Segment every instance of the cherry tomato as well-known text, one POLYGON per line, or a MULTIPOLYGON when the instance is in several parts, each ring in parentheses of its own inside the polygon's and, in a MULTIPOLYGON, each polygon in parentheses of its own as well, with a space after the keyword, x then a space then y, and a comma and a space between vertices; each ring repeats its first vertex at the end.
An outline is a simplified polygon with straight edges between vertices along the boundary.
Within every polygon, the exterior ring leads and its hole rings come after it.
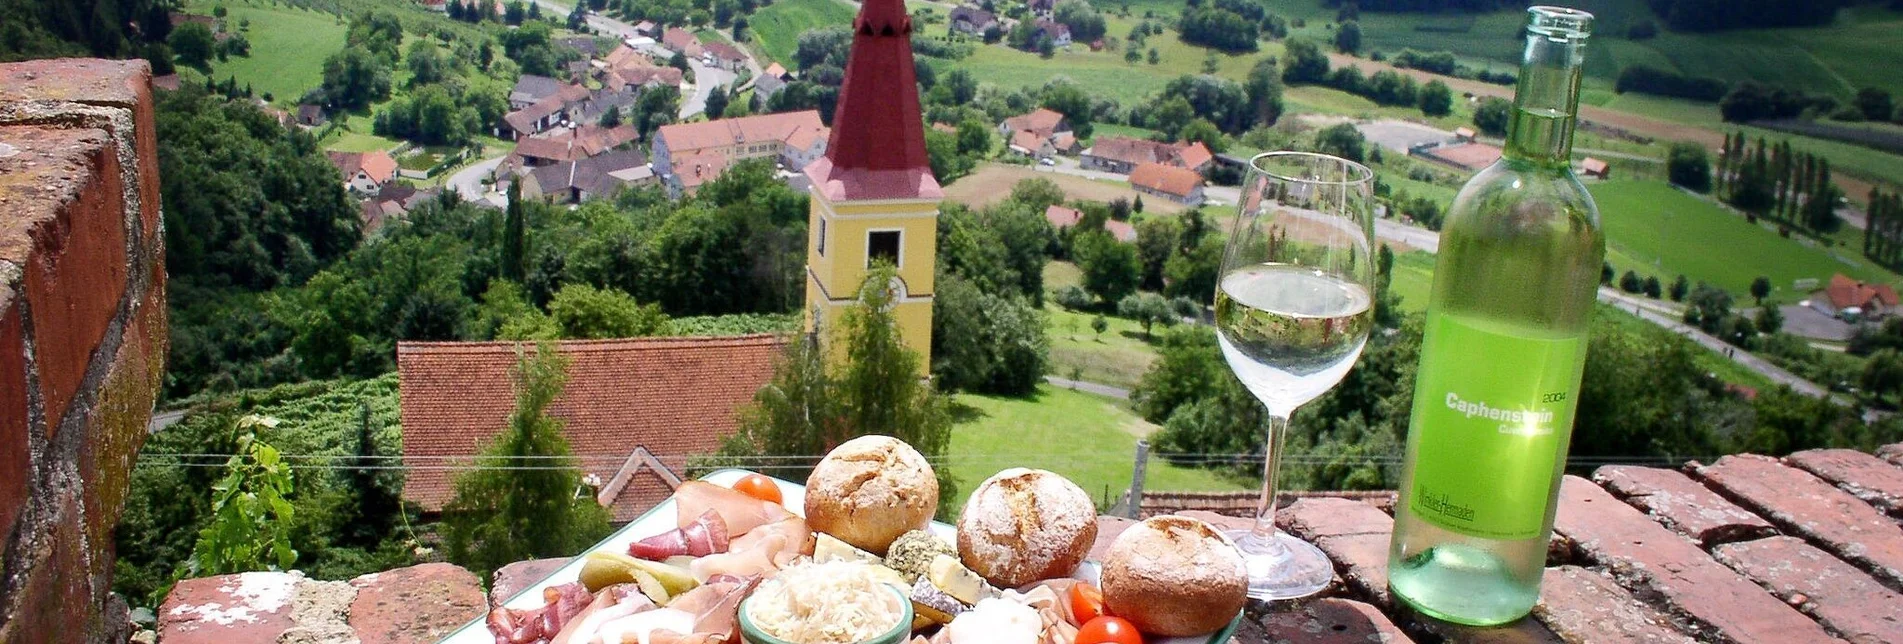
POLYGON ((760 500, 775 503, 781 503, 783 499, 780 489, 772 479, 757 473, 750 474, 736 482, 732 487, 737 491, 760 500))
POLYGON ((1106 616, 1101 616, 1087 622, 1080 630, 1075 644, 1143 644, 1142 636, 1131 623, 1121 618, 1106 616))
POLYGON ((1100 589, 1093 585, 1085 582, 1079 582, 1071 587, 1068 593, 1069 605, 1074 623, 1081 625, 1086 624, 1105 614, 1103 595, 1100 589))

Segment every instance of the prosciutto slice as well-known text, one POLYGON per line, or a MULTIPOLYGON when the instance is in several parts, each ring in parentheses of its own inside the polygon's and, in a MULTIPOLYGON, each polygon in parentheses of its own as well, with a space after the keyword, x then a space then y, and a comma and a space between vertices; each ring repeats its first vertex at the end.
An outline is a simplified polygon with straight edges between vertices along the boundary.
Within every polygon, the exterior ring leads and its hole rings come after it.
POLYGON ((562 627, 596 600, 580 582, 547 587, 543 591, 545 606, 534 609, 519 610, 500 607, 489 613, 486 623, 499 644, 534 644, 548 642, 562 632, 562 627))
POLYGON ((669 532, 649 537, 630 544, 628 553, 636 558, 654 561, 662 561, 679 555, 698 557, 728 551, 730 542, 726 521, 716 512, 710 509, 685 526, 669 532))
POLYGON ((780 504, 763 501, 721 486, 703 481, 688 481, 678 486, 673 497, 677 510, 677 526, 685 528, 710 510, 716 512, 724 521, 729 535, 742 535, 760 526, 781 521, 795 516, 780 504))
POLYGON ((602 589, 596 596, 595 601, 580 613, 571 618, 559 634, 550 640, 551 644, 592 644, 597 641, 597 632, 603 624, 625 617, 655 609, 654 603, 633 584, 621 584, 602 589))

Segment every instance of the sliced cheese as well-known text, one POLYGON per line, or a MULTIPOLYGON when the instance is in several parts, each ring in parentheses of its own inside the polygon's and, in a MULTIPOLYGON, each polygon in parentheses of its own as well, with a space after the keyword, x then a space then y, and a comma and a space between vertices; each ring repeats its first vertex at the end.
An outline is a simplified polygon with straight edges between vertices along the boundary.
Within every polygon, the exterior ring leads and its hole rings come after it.
POLYGON ((973 605, 992 594, 988 584, 977 574, 964 566, 955 558, 945 555, 938 555, 932 562, 927 572, 927 580, 950 596, 967 605, 973 605))
POLYGON ((817 537, 813 558, 814 563, 826 563, 836 561, 856 561, 872 564, 882 564, 882 558, 859 549, 836 538, 823 533, 816 533, 817 537))
POLYGON ((907 590, 911 587, 905 580, 903 575, 897 571, 882 565, 875 565, 868 566, 867 572, 874 581, 894 586, 902 590, 907 590))
POLYGON ((913 604, 916 616, 937 624, 947 624, 959 614, 968 610, 968 606, 936 587, 929 580, 920 579, 914 585, 909 596, 913 604))

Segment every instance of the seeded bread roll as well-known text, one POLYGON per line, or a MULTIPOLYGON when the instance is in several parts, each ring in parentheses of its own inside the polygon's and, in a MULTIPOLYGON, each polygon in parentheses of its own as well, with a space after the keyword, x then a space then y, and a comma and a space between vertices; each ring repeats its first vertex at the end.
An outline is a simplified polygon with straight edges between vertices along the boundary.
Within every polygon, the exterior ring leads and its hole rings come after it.
POLYGON ((891 437, 872 435, 853 439, 836 447, 816 467, 808 479, 805 496, 806 521, 812 529, 825 533, 866 551, 883 556, 892 542, 905 532, 927 528, 937 509, 939 490, 933 468, 920 453, 904 442, 891 437))
POLYGON ((1101 582, 1107 612, 1128 620, 1143 633, 1170 636, 1194 636, 1212 632, 1232 622, 1247 601, 1248 578, 1242 554, 1224 534, 1203 521, 1181 516, 1157 516, 1129 528, 1113 542, 1103 563, 1101 582))
POLYGON ((999 588, 1017 588, 1040 580, 1067 576, 1082 562, 1097 537, 1096 509, 1089 496, 1072 482, 1050 471, 1015 468, 1002 471, 981 484, 968 499, 958 522, 958 548, 963 564, 999 588))

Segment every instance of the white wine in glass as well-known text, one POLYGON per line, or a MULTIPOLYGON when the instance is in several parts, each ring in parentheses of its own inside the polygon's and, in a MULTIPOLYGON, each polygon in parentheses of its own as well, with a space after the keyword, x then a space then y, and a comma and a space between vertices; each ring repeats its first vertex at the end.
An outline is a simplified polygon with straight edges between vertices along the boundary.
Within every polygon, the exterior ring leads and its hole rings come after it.
POLYGON ((1235 375, 1268 410, 1264 482, 1254 529, 1232 533, 1248 564, 1251 597, 1263 600, 1290 599, 1320 592, 1333 580, 1333 566, 1318 548, 1276 529, 1274 522, 1277 471, 1285 447, 1289 416, 1301 406, 1336 386, 1360 356, 1373 325, 1372 172, 1359 163, 1327 155, 1278 151, 1253 157, 1226 252, 1216 298, 1216 321, 1221 351, 1235 375))

